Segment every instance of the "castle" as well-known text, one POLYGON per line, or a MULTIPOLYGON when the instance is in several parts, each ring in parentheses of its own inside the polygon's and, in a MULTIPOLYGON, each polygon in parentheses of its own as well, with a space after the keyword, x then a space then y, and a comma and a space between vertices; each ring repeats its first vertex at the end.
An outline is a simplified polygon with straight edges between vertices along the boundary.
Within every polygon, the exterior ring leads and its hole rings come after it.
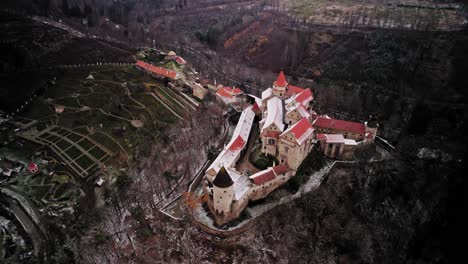
POLYGON ((310 88, 306 89, 288 84, 282 71, 271 87, 262 92, 261 98, 253 96, 255 102, 244 109, 241 114, 230 141, 207 169, 204 176, 203 185, 203 190, 209 208, 217 225, 222 225, 238 217, 247 206, 249 202, 265 198, 270 193, 293 177, 302 162, 311 150, 314 144, 318 143, 325 155, 334 158, 345 158, 358 147, 373 141, 377 132, 377 128, 369 128, 366 123, 358 123, 341 120, 332 119, 327 116, 318 116, 311 106, 313 95, 310 88), (249 140, 256 140, 251 133, 256 115, 261 118, 259 122, 261 147, 261 153, 275 158, 279 163, 250 175, 247 170, 241 171, 236 165, 248 147, 249 140))

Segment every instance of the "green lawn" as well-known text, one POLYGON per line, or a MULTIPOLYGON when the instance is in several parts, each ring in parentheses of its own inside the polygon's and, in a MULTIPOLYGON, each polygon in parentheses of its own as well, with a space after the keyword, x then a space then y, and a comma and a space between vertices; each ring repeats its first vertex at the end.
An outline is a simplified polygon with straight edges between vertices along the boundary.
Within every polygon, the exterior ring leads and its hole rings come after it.
POLYGON ((91 165, 95 164, 93 160, 91 160, 88 156, 84 155, 75 161, 81 168, 86 169, 90 167, 91 165))
POLYGON ((64 139, 62 139, 60 140, 55 143, 59 149, 60 148, 62 150, 64 150, 70 147, 71 145, 71 143, 64 139))
POLYGON ((75 146, 72 146, 68 149, 67 149, 65 153, 71 158, 74 159, 80 156, 83 152, 80 150, 75 146))
POLYGON ((82 140, 77 144, 85 150, 88 150, 94 146, 95 146, 92 142, 85 138, 85 139, 82 140))
POLYGON ((98 147, 94 147, 90 152, 91 155, 95 158, 99 160, 100 159, 105 155, 106 155, 106 152, 105 152, 99 148, 98 147))

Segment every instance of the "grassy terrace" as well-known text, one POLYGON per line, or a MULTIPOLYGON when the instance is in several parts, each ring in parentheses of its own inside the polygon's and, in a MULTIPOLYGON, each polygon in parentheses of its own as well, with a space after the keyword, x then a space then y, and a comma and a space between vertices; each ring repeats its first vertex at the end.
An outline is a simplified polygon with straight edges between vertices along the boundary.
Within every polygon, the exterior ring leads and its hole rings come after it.
POLYGON ((155 90, 156 95, 157 95, 172 109, 178 114, 183 117, 187 112, 186 108, 182 107, 180 101, 177 101, 175 95, 171 95, 170 92, 172 92, 169 88, 165 87, 158 86, 155 90))
MULTIPOLYGON (((37 99, 23 115, 28 118, 37 119, 70 129, 89 137, 114 153, 114 157, 105 162, 119 167, 124 166, 132 157, 134 147, 144 139, 149 137, 154 141, 159 140, 159 132, 179 120, 175 115, 148 93, 143 84, 150 84, 155 87, 162 87, 163 84, 131 66, 125 68, 117 69, 111 67, 88 70, 67 72, 57 78, 57 83, 47 91, 43 98, 37 99), (64 106, 64 113, 55 113, 54 105, 64 106), (143 123, 143 127, 135 127, 131 124, 133 120, 139 120, 143 123), (94 79, 86 79, 91 74, 94 79)), ((92 160, 81 152, 77 147, 71 145, 68 141, 49 133, 47 139, 56 142, 59 148, 75 160, 78 165, 83 168, 88 168, 93 165, 92 160)), ((105 153, 91 142, 71 132, 67 138, 89 152, 92 156, 98 160, 105 157, 105 153)), ((184 116, 187 112, 183 107, 184 103, 178 103, 181 99, 172 91, 166 91, 161 88, 158 95, 172 110, 184 116)), ((59 130, 54 132, 62 134, 59 130)))

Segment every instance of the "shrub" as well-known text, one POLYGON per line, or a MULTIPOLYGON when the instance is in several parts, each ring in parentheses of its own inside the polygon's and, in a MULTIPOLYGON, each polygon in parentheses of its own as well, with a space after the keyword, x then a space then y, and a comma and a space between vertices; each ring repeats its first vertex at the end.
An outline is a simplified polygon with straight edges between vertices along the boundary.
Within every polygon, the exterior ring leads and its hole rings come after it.
POLYGON ((176 178, 170 171, 166 171, 163 173, 163 177, 169 182, 170 182, 176 179, 176 178))
POLYGON ((106 234, 100 231, 99 231, 95 234, 94 239, 95 237, 95 243, 98 245, 102 245, 109 240, 110 237, 106 234))
POLYGON ((219 153, 215 147, 211 146, 208 150, 207 152, 207 156, 209 160, 211 160, 215 159, 218 155, 219 153))
POLYGON ((121 174, 119 174, 116 180, 117 189, 120 191, 124 189, 127 186, 132 183, 132 179, 127 174, 123 173, 121 174))
POLYGON ((150 228, 145 226, 146 227, 139 228, 137 231, 137 236, 139 236, 141 238, 145 239, 151 236, 153 233, 150 228))
POLYGON ((299 187, 307 181, 310 175, 319 170, 325 165, 325 158, 323 154, 319 149, 318 144, 315 144, 310 152, 303 161, 299 167, 297 171, 295 176, 290 179, 288 184, 290 189, 295 192, 299 189, 299 187))
POLYGON ((296 176, 303 175, 309 175, 316 171, 321 169, 325 164, 325 158, 323 154, 319 149, 319 145, 315 144, 310 152, 303 161, 299 167, 297 171, 296 176))
POLYGON ((260 154, 257 158, 252 161, 253 165, 262 170, 266 169, 269 167, 273 166, 273 164, 278 164, 278 162, 274 156, 268 155, 260 154))
POLYGON ((140 206, 136 206, 130 210, 130 212, 133 218, 139 222, 139 223, 143 223, 145 220, 145 214, 144 209, 140 206))

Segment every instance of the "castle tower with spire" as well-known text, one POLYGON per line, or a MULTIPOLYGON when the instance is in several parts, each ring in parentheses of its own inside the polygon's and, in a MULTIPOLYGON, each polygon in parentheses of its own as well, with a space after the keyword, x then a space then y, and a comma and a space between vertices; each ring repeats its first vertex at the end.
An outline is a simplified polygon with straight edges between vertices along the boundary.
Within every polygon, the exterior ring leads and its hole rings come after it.
POLYGON ((281 71, 278 76, 276 80, 273 84, 272 92, 274 96, 276 96, 282 99, 284 99, 287 89, 288 84, 287 82, 284 74, 283 71, 281 71))
POLYGON ((214 209, 217 214, 224 214, 231 211, 231 207, 234 197, 234 183, 227 170, 222 166, 213 181, 213 205, 214 209))

